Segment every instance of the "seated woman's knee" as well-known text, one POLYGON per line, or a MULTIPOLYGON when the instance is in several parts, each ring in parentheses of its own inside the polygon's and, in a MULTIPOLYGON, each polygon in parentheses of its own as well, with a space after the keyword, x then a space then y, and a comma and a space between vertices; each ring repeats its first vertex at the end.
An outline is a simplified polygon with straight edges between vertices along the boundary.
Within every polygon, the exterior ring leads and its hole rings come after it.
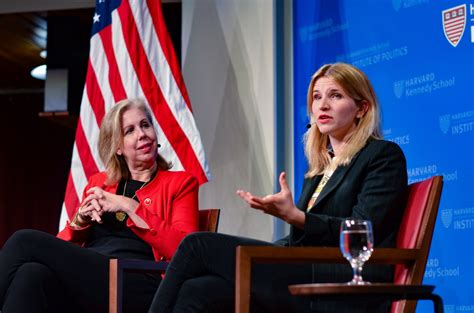
POLYGON ((197 245, 201 242, 206 242, 208 239, 213 233, 205 232, 194 232, 196 233, 191 233, 186 236, 183 240, 181 244, 182 245, 196 246, 197 245))
POLYGON ((8 247, 9 245, 16 246, 20 245, 31 244, 35 245, 38 238, 44 235, 43 233, 37 230, 29 229, 23 229, 17 231, 10 237, 6 243, 4 248, 8 247))

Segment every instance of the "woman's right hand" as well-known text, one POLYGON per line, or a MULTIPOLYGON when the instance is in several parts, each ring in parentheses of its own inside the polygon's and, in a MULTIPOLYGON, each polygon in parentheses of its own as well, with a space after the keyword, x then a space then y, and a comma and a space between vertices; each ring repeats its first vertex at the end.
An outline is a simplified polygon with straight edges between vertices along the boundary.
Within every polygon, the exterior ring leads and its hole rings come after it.
POLYGON ((84 201, 78 210, 78 217, 87 224, 89 224, 94 221, 99 223, 103 223, 101 217, 104 212, 97 200, 93 199, 88 201, 84 201))

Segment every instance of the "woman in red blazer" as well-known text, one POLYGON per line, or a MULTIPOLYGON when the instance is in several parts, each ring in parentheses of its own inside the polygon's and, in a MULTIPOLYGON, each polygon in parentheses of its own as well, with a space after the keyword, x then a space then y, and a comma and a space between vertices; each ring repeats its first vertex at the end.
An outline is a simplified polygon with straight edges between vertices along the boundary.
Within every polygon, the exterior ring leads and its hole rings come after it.
MULTIPOLYGON (((99 139, 99 153, 107 171, 93 175, 84 190, 83 199, 73 218, 56 237, 34 230, 19 230, 8 240, 0 253, 0 308, 2 313, 16 312, 106 312, 108 301, 108 266, 110 258, 128 258, 156 260, 170 260, 184 236, 198 229, 198 182, 194 177, 184 172, 169 172, 170 165, 157 152, 158 144, 150 113, 142 100, 133 99, 120 101, 107 113, 102 122, 99 139)), ((139 273, 126 274, 124 305, 126 311, 135 312, 146 311, 156 289, 161 281, 161 275, 152 276, 139 273)))

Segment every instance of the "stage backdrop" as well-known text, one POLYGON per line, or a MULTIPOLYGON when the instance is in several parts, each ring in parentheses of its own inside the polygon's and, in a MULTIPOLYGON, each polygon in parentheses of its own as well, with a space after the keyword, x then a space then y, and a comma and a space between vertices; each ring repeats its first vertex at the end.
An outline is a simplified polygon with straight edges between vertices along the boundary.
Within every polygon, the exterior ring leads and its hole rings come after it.
MULTIPOLYGON (((383 129, 384 137, 399 144, 407 157, 409 183, 415 182, 434 175, 444 175, 444 187, 430 254, 424 278, 424 283, 436 285, 436 290, 443 298, 446 312, 474 312, 474 104, 474 1, 394 0, 375 0, 301 1, 295 0, 293 8, 294 68, 295 181, 296 199, 300 192, 306 165, 301 140, 308 120, 306 112, 306 99, 307 87, 311 76, 319 66, 325 63, 340 61, 351 63, 366 72, 373 83, 382 107, 383 129)), ((431 304, 420 302, 417 312, 432 312, 431 304)))

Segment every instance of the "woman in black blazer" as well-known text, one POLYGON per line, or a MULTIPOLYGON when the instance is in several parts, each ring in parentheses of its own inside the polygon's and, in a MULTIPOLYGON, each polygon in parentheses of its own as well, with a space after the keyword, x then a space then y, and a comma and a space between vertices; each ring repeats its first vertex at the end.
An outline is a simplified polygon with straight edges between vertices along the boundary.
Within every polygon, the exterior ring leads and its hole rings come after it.
MULTIPOLYGON (((232 312, 234 303, 235 248, 239 245, 330 246, 338 246, 340 222, 348 217, 372 221, 376 247, 393 247, 403 212, 407 184, 406 163, 403 153, 396 144, 381 139, 378 103, 372 86, 365 74, 349 64, 336 63, 324 65, 312 77, 308 91, 308 111, 311 121, 311 126, 305 135, 305 151, 309 165, 300 199, 295 206, 283 172, 279 178, 281 189, 280 193, 259 197, 242 190, 236 191, 251 207, 282 219, 291 225, 290 234, 277 242, 272 243, 221 234, 199 233, 190 235, 183 240, 168 269, 165 278, 159 288, 149 312, 232 312)), ((387 312, 389 305, 385 303, 356 303, 322 301, 289 295, 287 285, 294 283, 325 282, 342 282, 351 280, 352 272, 349 265, 256 265, 253 275, 251 312, 387 312)), ((365 266, 364 279, 371 281, 391 281, 393 273, 392 268, 387 266, 365 266)))

